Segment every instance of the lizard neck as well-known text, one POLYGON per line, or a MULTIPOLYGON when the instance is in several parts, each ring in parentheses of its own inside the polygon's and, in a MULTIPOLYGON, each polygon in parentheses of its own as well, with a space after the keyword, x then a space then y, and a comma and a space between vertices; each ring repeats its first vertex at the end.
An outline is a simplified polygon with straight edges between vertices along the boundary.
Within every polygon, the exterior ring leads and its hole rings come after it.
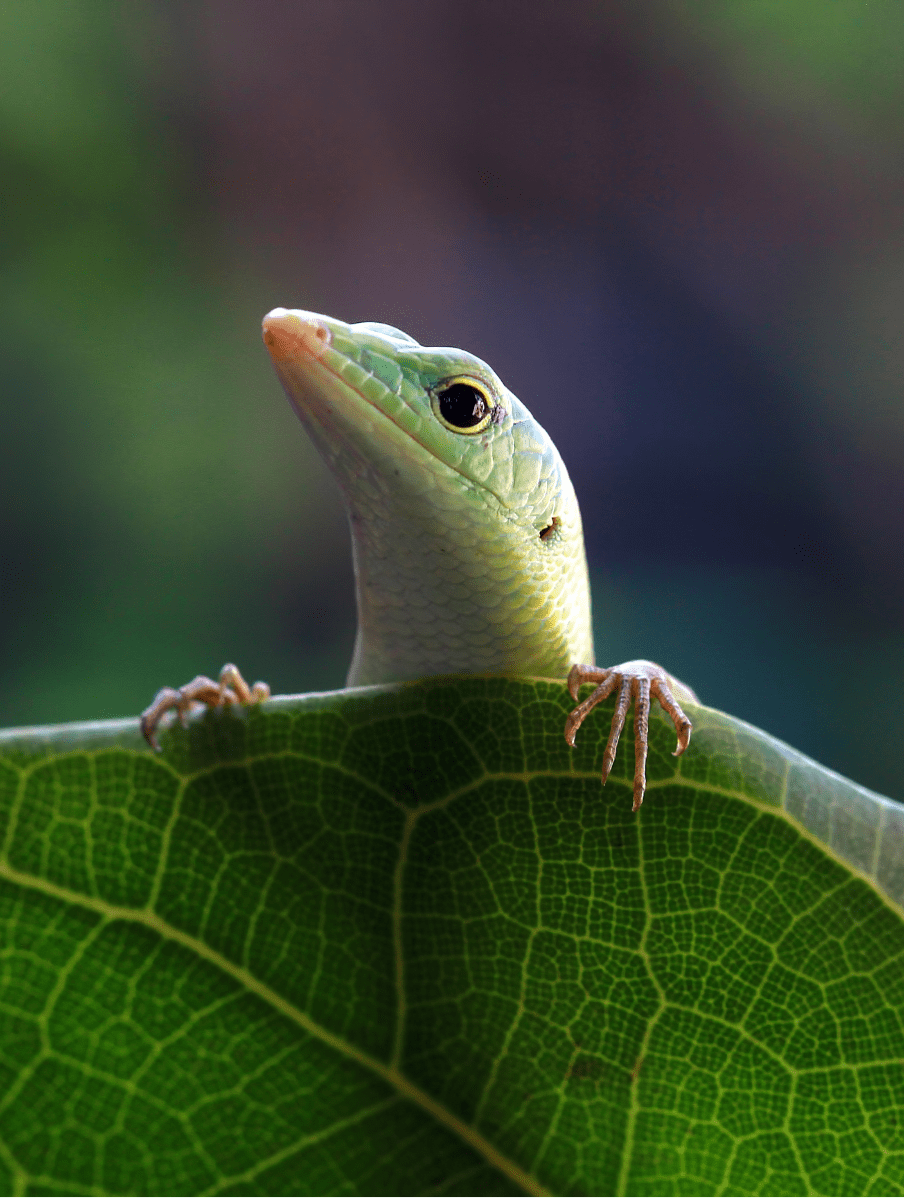
POLYGON ((404 488, 393 489, 383 474, 371 472, 365 481, 359 475, 352 495, 346 488, 355 563, 358 633, 347 685, 382 683, 442 674, 493 673, 563 677, 574 662, 593 662, 589 587, 579 511, 573 492, 563 502, 557 526, 542 540, 536 530, 487 495, 463 484, 458 492, 444 494, 441 508, 404 488))

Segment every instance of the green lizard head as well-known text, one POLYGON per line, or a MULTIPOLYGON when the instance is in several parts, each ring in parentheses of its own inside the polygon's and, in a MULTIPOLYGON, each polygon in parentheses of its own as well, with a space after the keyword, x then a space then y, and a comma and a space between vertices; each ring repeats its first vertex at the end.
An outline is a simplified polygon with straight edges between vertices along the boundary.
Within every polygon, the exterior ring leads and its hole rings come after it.
POLYGON ((485 362, 472 354, 454 348, 425 348, 401 331, 380 323, 349 324, 316 313, 276 308, 263 319, 263 337, 287 395, 344 492, 352 529, 359 607, 359 642, 349 681, 373 682, 438 673, 500 671, 549 674, 565 672, 568 660, 590 660, 588 593, 580 514, 569 476, 550 437, 485 362))
MULTIPOLYGON (((400 469, 400 457, 410 466, 419 459, 428 461, 432 477, 441 464, 448 488, 464 490, 492 505, 494 500, 513 518, 529 523, 537 536, 557 519, 557 531, 577 515, 577 507, 568 502, 572 488, 559 454, 545 431, 484 361, 472 354, 453 348, 423 348, 410 336, 390 326, 371 322, 352 325, 318 314, 277 308, 264 319, 264 339, 287 395, 349 498, 357 478, 378 468, 403 489, 410 478, 417 486, 423 471, 408 473, 400 469)), ((435 484, 422 493, 425 498, 436 489, 435 484)))

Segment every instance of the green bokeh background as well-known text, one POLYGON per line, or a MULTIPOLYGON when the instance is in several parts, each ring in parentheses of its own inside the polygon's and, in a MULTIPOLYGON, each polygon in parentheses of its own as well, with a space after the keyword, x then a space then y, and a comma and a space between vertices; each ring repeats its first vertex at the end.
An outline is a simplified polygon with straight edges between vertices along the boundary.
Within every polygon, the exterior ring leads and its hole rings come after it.
POLYGON ((3 722, 67 720, 136 711, 159 681, 196 668, 214 670, 228 644, 237 658, 271 675, 279 688, 340 683, 342 649, 330 647, 323 665, 316 645, 285 646, 274 612, 300 576, 317 569, 305 524, 322 522, 344 536, 340 515, 314 516, 325 479, 272 379, 257 333, 261 313, 276 301, 249 262, 233 266, 198 184, 187 140, 165 113, 178 46, 160 41, 168 32, 154 7, 52 4, 6 6, 2 39, 4 175, 12 193, 5 214, 2 344, 5 620, 3 722))
MULTIPOLYGON (((401 324, 428 343, 459 342, 487 357, 546 423, 573 469, 590 535, 600 661, 649 655, 688 680, 706 701, 756 723, 864 783, 902 799, 900 759, 904 730, 897 685, 904 662, 904 416, 902 159, 904 14, 895 0, 594 4, 496 6, 411 4, 189 5, 11 0, 0 14, 0 169, 4 183, 0 288, 0 723, 14 725, 135 714, 158 688, 233 661, 281 693, 341 686, 355 630, 348 542, 337 494, 281 396, 258 338, 260 315, 280 303, 401 324), (679 321, 692 306, 695 334, 677 413, 664 414, 661 462, 641 435, 651 422, 637 374, 624 394, 602 385, 598 424, 581 425, 582 376, 548 407, 532 393, 533 352, 554 375, 563 352, 596 378, 599 347, 572 333, 565 293, 602 228, 606 247, 632 241, 614 297, 663 292, 658 319, 679 321), (762 477, 762 546, 743 523, 709 527, 706 513, 733 508, 734 456, 750 435, 741 408, 721 425, 722 375, 707 388, 707 369, 728 354, 736 377, 750 358, 764 381, 750 427, 771 412, 762 477), (609 431, 630 491, 593 491, 610 468, 609 431), (596 79, 607 80, 599 114, 589 103, 596 79), (609 544, 604 529, 626 525, 632 538, 609 544), (670 111, 686 114, 678 134, 662 122, 670 111), (717 427, 713 443, 679 430, 717 427), (804 533, 781 540, 797 520, 804 533)), ((673 364, 643 303, 631 336, 649 341, 666 394, 673 364)), ((610 345, 612 322, 599 317, 598 345, 610 345)))

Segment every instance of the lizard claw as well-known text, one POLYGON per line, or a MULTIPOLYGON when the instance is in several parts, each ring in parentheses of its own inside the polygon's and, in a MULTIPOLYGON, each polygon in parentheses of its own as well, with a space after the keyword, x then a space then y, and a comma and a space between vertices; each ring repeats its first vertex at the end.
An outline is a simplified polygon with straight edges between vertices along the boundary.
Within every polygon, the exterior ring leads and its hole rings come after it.
POLYGON ((188 713, 193 708, 205 705, 209 708, 237 704, 250 705, 270 697, 269 685, 259 681, 249 688, 237 667, 229 662, 221 669, 217 683, 205 676, 199 675, 179 689, 163 687, 140 717, 140 728, 150 747, 157 752, 161 751, 156 732, 164 716, 171 710, 175 710, 182 725, 186 726, 188 713))
MULTIPOLYGON (((606 783, 615 759, 618 743, 632 698, 635 704, 635 764, 632 810, 636 812, 642 804, 646 786, 645 770, 648 750, 649 715, 652 697, 657 699, 674 723, 678 738, 675 755, 681 755, 688 747, 693 726, 672 693, 673 679, 659 666, 642 659, 610 668, 599 668, 581 665, 573 666, 568 676, 567 686, 572 699, 577 702, 581 685, 596 682, 596 690, 573 710, 566 719, 565 739, 573 748, 577 732, 587 715, 618 687, 618 696, 602 764, 602 784, 606 783)), ((678 684, 694 700, 694 694, 690 689, 678 684)))

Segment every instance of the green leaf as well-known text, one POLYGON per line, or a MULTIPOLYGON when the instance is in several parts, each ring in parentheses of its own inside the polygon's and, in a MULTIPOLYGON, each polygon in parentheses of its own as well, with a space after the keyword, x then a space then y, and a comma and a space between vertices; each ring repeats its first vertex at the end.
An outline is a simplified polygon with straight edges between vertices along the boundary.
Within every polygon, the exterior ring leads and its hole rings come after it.
POLYGON ((134 720, 7 733, 0 737, 0 924, 0 1190, 12 1194, 904 1194, 904 809, 836 776, 754 729, 706 708, 693 708, 694 738, 684 758, 671 757, 675 734, 662 717, 651 720, 650 788, 639 815, 630 813, 630 728, 606 789, 597 776, 609 718, 595 712, 570 751, 561 733, 568 700, 561 683, 470 678, 281 700, 247 712, 217 711, 164 734, 162 757, 143 750, 134 720))

